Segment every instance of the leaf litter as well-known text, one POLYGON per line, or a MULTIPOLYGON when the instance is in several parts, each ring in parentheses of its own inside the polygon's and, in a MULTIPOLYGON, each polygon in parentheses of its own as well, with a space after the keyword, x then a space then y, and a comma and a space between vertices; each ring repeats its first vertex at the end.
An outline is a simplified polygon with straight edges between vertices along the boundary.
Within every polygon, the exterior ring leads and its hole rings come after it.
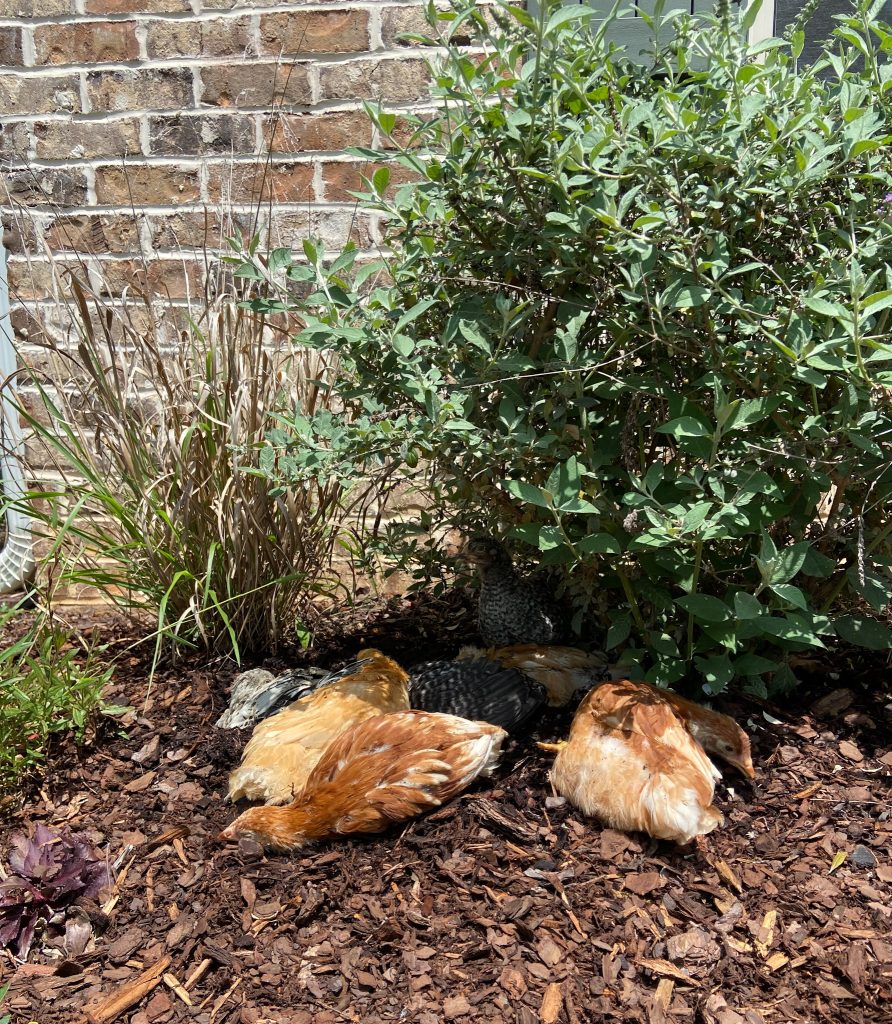
MULTIPOLYGON (((547 762, 532 744, 564 736, 572 713, 554 711, 531 738, 511 747, 494 778, 445 807, 381 837, 323 845, 292 857, 268 856, 252 841, 222 848, 214 837, 235 813, 222 797, 247 733, 221 733, 212 724, 224 709, 233 669, 187 661, 160 674, 145 702, 145 665, 133 658, 128 671, 116 673, 117 699, 140 709, 125 720, 126 735, 111 734, 84 755, 59 751, 48 784, 10 822, 0 845, 8 852, 14 832, 69 829, 113 867, 102 907, 72 902, 65 920, 33 937, 29 958, 0 957, 0 985, 11 983, 4 1009, 15 1024, 128 1021, 132 1024, 318 1024, 458 1021, 577 1024, 598 1020, 650 1024, 775 1024, 822 1021, 856 1024, 880 1021, 892 1003, 892 826, 889 808, 891 697, 876 686, 876 665, 832 665, 849 683, 843 699, 819 686, 797 692, 803 714, 752 700, 722 705, 751 731, 758 774, 753 787, 729 772, 716 794, 727 822, 700 847, 683 848, 600 827, 552 795, 547 762)), ((428 598, 379 602, 335 622, 313 653, 314 662, 334 666, 369 644, 405 661, 450 655, 472 630, 466 607, 428 598)))

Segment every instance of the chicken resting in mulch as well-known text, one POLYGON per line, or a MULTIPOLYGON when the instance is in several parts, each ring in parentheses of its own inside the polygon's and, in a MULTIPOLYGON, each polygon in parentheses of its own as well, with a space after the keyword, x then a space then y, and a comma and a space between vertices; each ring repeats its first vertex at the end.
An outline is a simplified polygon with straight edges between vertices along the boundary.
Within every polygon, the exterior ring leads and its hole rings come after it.
MULTIPOLYGON (((68 749, 55 752, 44 791, 4 823, 2 842, 29 823, 67 824, 109 855, 117 887, 103 908, 83 903, 94 928, 84 948, 54 948, 37 940, 26 965, 0 956, 0 984, 13 983, 3 1008, 15 1023, 70 1024, 81 1019, 149 1024, 314 1024, 469 1021, 550 1024, 598 1021, 781 1024, 788 1021, 877 1022, 892 1019, 892 829, 889 794, 892 701, 881 662, 855 661, 842 652, 813 667, 812 684, 791 696, 788 710, 753 700, 718 702, 753 738, 754 784, 728 772, 715 795, 726 822, 696 850, 604 828, 554 796, 546 778, 551 759, 534 746, 566 736, 574 707, 543 710, 533 735, 509 744, 495 775, 433 813, 372 839, 338 840, 288 856, 268 855, 248 839, 227 849, 215 837, 234 815, 223 796, 249 732, 214 729, 235 670, 185 661, 158 674, 146 699, 146 663, 135 658, 117 674, 114 700, 135 706, 123 733, 114 726, 80 756, 68 749)), ((335 667, 371 645, 406 663, 453 655, 475 632, 467 605, 454 598, 373 603, 334 623, 311 654, 312 663, 335 667)), ((276 671, 299 659, 281 657, 266 666, 276 671)))

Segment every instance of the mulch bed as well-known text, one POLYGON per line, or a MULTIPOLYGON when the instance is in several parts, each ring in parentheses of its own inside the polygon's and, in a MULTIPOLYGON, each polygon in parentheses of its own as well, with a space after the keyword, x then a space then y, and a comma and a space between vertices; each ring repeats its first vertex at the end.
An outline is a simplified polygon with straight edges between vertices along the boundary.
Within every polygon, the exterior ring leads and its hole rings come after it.
MULTIPOLYGON (((815 665, 816 687, 796 692, 790 703, 810 710, 795 714, 753 700, 724 705, 751 732, 758 775, 753 786, 729 770, 716 796, 727 820, 698 850, 607 830, 553 796, 546 777, 549 759, 532 745, 567 734, 569 711, 547 715, 538 734, 510 748, 495 779, 404 828, 365 841, 337 842, 306 850, 303 856, 269 856, 248 840, 239 846, 220 846, 216 833, 235 815, 223 800, 229 773, 247 733, 221 733, 212 726, 225 704, 233 668, 189 662, 163 670, 147 695, 144 660, 126 662, 117 677, 116 701, 126 698, 135 708, 123 735, 116 726, 79 757, 71 750, 58 751, 45 787, 7 824, 7 831, 31 821, 71 825, 108 853, 116 882, 113 898, 93 914, 95 935, 81 952, 38 943, 27 964, 0 957, 0 982, 12 981, 5 1009, 14 1023, 75 1024, 87 1008, 98 1019, 132 1024, 338 1024, 344 1022, 517 1022, 517 1024, 583 1024, 590 1021, 693 1022, 693 1024, 775 1024, 789 1021, 876 1022, 892 1020, 892 820, 890 820, 892 698, 878 664, 851 662, 841 653, 833 666, 837 679, 815 665), (100 1016, 120 996, 117 1016, 100 1016)), ((350 619, 334 620, 313 653, 313 661, 332 666, 372 643, 409 663, 435 655, 451 655, 471 632, 467 608, 458 598, 370 605, 350 619)))

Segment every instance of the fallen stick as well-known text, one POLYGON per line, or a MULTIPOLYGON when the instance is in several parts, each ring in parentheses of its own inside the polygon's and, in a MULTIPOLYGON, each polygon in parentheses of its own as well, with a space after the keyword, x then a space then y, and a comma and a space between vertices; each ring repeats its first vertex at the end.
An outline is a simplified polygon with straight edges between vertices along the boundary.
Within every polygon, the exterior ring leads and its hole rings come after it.
POLYGON ((99 1000, 92 1008, 88 1005, 84 1011, 90 1024, 107 1024, 140 1001, 160 983, 163 975, 171 963, 171 955, 166 955, 131 982, 127 983, 115 993, 99 1000))
POLYGON ((184 982, 183 987, 188 991, 192 989, 208 970, 214 961, 210 958, 204 958, 200 963, 184 982))
POLYGON ((191 1007, 193 1005, 187 990, 172 973, 165 973, 162 980, 186 1005, 191 1007))

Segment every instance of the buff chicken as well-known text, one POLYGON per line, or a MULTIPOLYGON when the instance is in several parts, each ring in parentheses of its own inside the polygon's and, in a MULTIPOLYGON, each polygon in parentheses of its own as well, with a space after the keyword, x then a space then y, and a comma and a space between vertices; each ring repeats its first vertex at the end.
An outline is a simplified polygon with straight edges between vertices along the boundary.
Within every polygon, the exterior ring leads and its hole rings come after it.
POLYGON ((373 717, 354 725, 332 741, 310 774, 302 791, 288 807, 257 807, 246 810, 221 833, 221 839, 235 839, 246 835, 275 850, 295 850, 308 842, 335 835, 381 832, 392 824, 411 818, 444 803, 468 787, 479 776, 488 776, 496 765, 506 733, 498 727, 449 715, 408 711, 373 717))
POLYGON ((472 658, 460 661, 430 661, 415 666, 410 672, 409 697, 412 708, 432 712, 446 713, 499 726, 511 735, 521 732, 546 702, 546 692, 542 685, 522 672, 485 658, 472 658))
MULTIPOLYGON (((720 811, 712 805, 715 783, 720 775, 674 705, 680 699, 647 684, 622 681, 604 684, 589 692, 581 703, 572 724, 569 739, 559 744, 539 744, 542 748, 558 751, 550 776, 557 791, 588 815, 595 816, 613 828, 644 831, 654 837, 686 843, 713 830, 724 821, 720 811)), ((728 743, 737 764, 748 774, 752 774, 748 740, 744 748, 735 722, 690 702, 684 702, 688 722, 697 722, 702 735, 711 741, 728 743)))
POLYGON ((398 664, 378 651, 369 649, 359 653, 357 667, 347 674, 336 673, 331 680, 261 722, 254 728, 238 768, 230 775, 228 796, 232 801, 245 798, 272 804, 288 803, 301 791, 310 773, 330 743, 352 726, 376 716, 409 709, 408 676, 398 664))
POLYGON ((692 737, 706 751, 719 757, 736 768, 749 779, 756 777, 752 761, 750 740, 742 728, 729 716, 702 706, 671 691, 658 688, 645 683, 635 683, 638 687, 648 690, 670 704, 677 715, 681 718, 692 737))
POLYGON ((522 578, 515 569, 510 556, 500 541, 488 536, 473 536, 465 546, 460 557, 477 567, 480 583, 478 611, 478 629, 486 646, 500 646, 525 643, 545 644, 560 643, 567 630, 563 615, 557 602, 542 581, 522 578))
POLYGON ((548 705, 556 707, 566 705, 578 692, 590 690, 593 686, 618 677, 621 670, 609 667, 607 656, 600 652, 587 653, 574 647, 543 645, 531 643, 484 649, 463 647, 457 656, 459 661, 470 659, 486 659, 508 669, 516 669, 545 688, 548 705))

